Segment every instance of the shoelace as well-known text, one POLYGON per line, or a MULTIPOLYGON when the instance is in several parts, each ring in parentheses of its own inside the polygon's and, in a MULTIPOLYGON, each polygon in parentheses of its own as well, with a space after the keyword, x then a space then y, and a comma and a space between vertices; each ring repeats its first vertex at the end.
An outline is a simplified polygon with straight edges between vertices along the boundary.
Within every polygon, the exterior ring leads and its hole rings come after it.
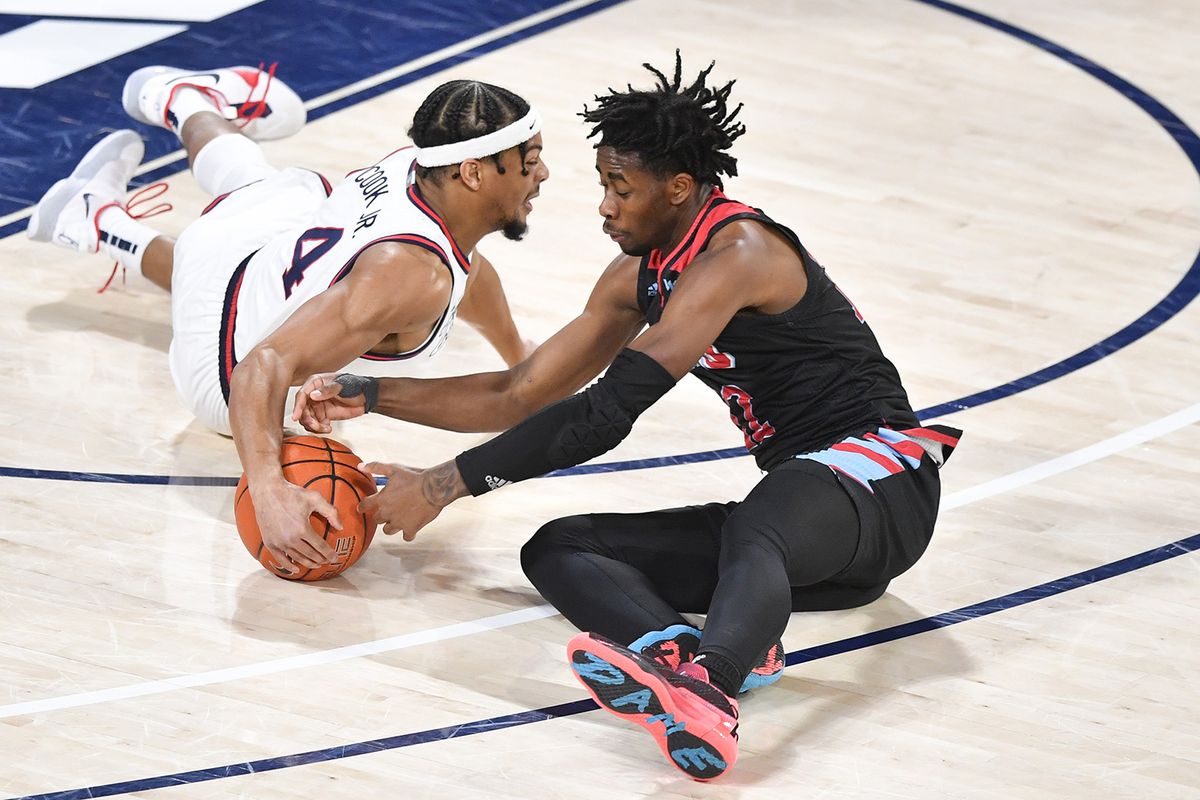
POLYGON ((164 125, 170 129, 169 110, 176 92, 186 88, 199 92, 209 98, 217 107, 223 117, 227 108, 235 109, 235 115, 232 120, 240 128, 244 128, 253 121, 263 116, 267 110, 266 98, 277 67, 277 62, 272 62, 268 67, 264 62, 260 62, 245 103, 237 106, 230 102, 225 94, 213 88, 194 84, 182 83, 172 88, 167 100, 163 107, 164 125), (267 77, 260 98, 256 100, 252 99, 264 73, 267 77))
POLYGON ((239 113, 239 127, 243 128, 251 122, 264 114, 267 108, 266 99, 278 62, 272 62, 269 66, 265 66, 264 62, 260 62, 257 75, 251 89, 246 102, 239 113), (255 102, 251 100, 258 85, 259 80, 265 72, 266 82, 263 88, 261 98, 255 102), (252 111, 246 112, 251 102, 255 103, 252 111))
MULTIPOLYGON (((145 209, 140 208, 146 204, 157 200, 168 191, 169 185, 165 182, 156 182, 141 189, 131 196, 124 206, 115 203, 100 209, 96 215, 97 230, 99 233, 99 215, 106 208, 114 206, 123 209, 133 220, 140 220, 159 215, 173 210, 173 205, 168 202, 162 202, 145 209)), ((96 293, 104 293, 111 285, 117 273, 118 267, 121 271, 122 285, 126 280, 126 269, 116 260, 108 278, 104 285, 98 289, 96 293)))

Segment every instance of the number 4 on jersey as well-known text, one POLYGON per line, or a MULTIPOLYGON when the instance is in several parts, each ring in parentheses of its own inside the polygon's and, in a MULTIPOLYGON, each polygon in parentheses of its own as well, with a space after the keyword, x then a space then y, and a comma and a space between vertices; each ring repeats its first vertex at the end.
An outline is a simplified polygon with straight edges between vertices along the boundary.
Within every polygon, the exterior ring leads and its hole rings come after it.
POLYGON ((296 241, 291 266, 283 273, 283 286, 285 298, 289 298, 294 288, 301 283, 305 271, 337 244, 343 234, 343 228, 313 228, 304 232, 296 241))

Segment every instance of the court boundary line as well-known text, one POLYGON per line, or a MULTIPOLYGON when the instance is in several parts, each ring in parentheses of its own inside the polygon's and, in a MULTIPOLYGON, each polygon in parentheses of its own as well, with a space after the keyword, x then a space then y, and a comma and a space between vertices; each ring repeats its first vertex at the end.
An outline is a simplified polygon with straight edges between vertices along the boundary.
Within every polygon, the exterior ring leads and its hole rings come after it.
MULTIPOLYGON (((116 784, 23 797, 14 800, 69 800, 107 796, 253 773, 463 736, 577 714, 596 707, 589 699, 481 721, 295 755, 116 784), (335 752, 339 755, 305 760, 309 755, 335 752), (113 787, 131 787, 112 792, 113 787)), ((803 650, 788 654, 787 663, 791 665, 888 642, 995 613, 1131 572, 1200 549, 1200 533, 1167 544, 1108 564, 964 608, 826 645, 824 651, 803 650)), ((981 393, 933 409, 939 416, 1008 397, 1092 364, 1150 333, 1176 315, 1200 292, 1200 252, 1173 291, 1142 317, 1096 345, 1047 368, 981 393)), ((1089 60, 1019 28, 943 0, 914 0, 1013 35, 1094 75, 1148 112, 1183 150, 1200 176, 1200 137, 1153 97, 1089 60), (1188 135, 1187 142, 1141 101, 1151 102, 1188 135), (1124 89, 1139 93, 1136 98, 1124 89)))
MULTIPOLYGON (((438 741, 443 741, 586 713, 599 708, 590 698, 475 721, 293 754, 89 787, 16 797, 9 800, 82 800, 197 783, 331 761, 438 741)), ((1187 537, 1090 569, 947 612, 788 653, 786 662, 788 667, 862 649, 941 629, 1015 608, 1116 577, 1200 550, 1200 532, 1187 537)))
MULTIPOLYGON (((936 418, 1003 399, 1040 386, 1091 365, 1143 338, 1180 313, 1200 292, 1200 248, 1189 268, 1164 298, 1131 323, 1093 345, 1051 365, 1000 385, 918 411, 920 419, 936 418)), ((1062 46, 1010 24, 944 0, 910 0, 977 22, 1025 42, 1082 70, 1124 96, 1152 118, 1182 150, 1200 179, 1200 136, 1156 98, 1102 66, 1062 46)), ((469 59, 564 23, 623 2, 619 0, 571 0, 577 8, 459 54, 446 57, 428 66, 411 71, 329 102, 318 114, 322 115, 359 102, 435 71, 457 57, 469 59)), ((105 482, 139 485, 235 486, 237 477, 145 475, 0 466, 0 477, 105 482)), ((744 448, 730 448, 633 460, 587 464, 548 473, 547 478, 645 469, 749 456, 744 448)))
MULTIPOLYGON (((24 716, 160 694, 180 689, 200 688, 237 680, 333 663, 496 630, 558 615, 551 605, 543 604, 465 622, 298 655, 85 692, 0 705, 0 720, 18 716, 24 716)), ((1200 421, 1200 402, 1160 419, 1077 450, 958 491, 942 498, 941 511, 949 511, 1014 490, 1098 461, 1134 446, 1148 442, 1200 421)))

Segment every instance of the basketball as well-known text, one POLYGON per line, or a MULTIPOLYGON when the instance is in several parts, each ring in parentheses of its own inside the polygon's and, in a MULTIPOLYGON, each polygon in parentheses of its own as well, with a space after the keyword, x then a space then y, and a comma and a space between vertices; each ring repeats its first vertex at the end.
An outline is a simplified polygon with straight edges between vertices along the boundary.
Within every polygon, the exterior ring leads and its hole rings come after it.
POLYGON ((344 530, 338 531, 319 515, 312 514, 310 524, 336 552, 335 562, 315 569, 303 567, 293 574, 281 569, 262 541, 245 474, 241 476, 235 491, 234 508, 237 529, 245 547, 266 569, 279 577, 290 580, 315 581, 336 576, 355 563, 367 549, 374 536, 376 521, 358 511, 359 501, 376 492, 375 482, 357 469, 360 459, 347 447, 336 440, 314 436, 301 436, 284 439, 280 450, 284 478, 293 484, 320 492, 336 509, 344 530))

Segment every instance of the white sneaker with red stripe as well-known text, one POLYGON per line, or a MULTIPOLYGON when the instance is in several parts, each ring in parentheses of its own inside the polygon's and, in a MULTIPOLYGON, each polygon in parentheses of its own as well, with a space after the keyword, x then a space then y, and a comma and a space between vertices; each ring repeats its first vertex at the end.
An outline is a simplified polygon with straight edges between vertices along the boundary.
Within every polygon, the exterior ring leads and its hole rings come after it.
POLYGON ((194 89, 206 97, 224 118, 242 127, 242 133, 254 140, 277 139, 293 135, 302 128, 306 120, 306 113, 301 98, 282 81, 275 77, 273 64, 268 70, 244 66, 203 70, 186 70, 162 66, 151 66, 140 69, 129 75, 123 91, 123 105, 127 114, 139 121, 178 132, 177 121, 171 111, 171 103, 182 88, 194 89))
POLYGON ((144 153, 143 140, 133 130, 120 130, 105 136, 85 154, 70 176, 55 183, 36 205, 26 231, 31 240, 52 242, 62 247, 93 253, 98 251, 100 235, 97 220, 100 210, 119 204, 126 192, 129 181, 140 164, 144 153))

